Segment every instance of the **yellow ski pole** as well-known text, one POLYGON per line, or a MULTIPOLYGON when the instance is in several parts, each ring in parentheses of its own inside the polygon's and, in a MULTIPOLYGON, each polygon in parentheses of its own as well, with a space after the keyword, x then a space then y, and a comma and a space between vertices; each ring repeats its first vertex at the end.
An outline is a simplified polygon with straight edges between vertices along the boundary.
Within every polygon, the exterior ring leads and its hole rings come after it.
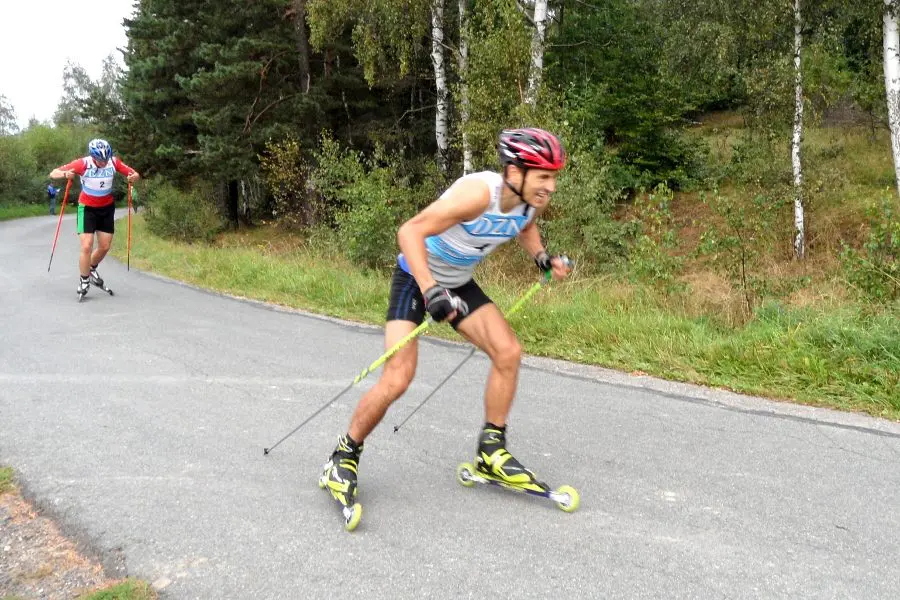
POLYGON ((270 447, 264 449, 264 455, 268 455, 276 447, 327 408, 348 391, 363 380, 372 372, 381 366, 402 348, 411 341, 423 333, 433 322, 429 317, 428 319, 418 326, 411 332, 396 343, 383 354, 360 372, 349 384, 330 400, 316 411, 300 424, 270 447))

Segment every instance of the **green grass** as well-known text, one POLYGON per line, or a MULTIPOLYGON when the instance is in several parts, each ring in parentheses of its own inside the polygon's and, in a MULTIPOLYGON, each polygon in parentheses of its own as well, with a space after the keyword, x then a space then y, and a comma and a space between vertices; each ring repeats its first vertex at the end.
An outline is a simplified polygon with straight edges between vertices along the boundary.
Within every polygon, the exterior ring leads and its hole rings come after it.
MULTIPOLYGON (((763 310, 745 325, 730 328, 711 316, 695 316, 651 292, 611 278, 575 278, 540 292, 511 322, 529 353, 731 389, 742 392, 900 419, 900 311, 892 310, 866 315, 851 307, 794 308, 774 305, 763 310)), ((268 228, 223 236, 216 247, 172 243, 150 236, 140 218, 135 220, 132 265, 207 288, 353 320, 382 324, 387 302, 389 273, 362 271, 324 246, 307 245, 268 228)), ((533 283, 524 261, 514 269, 507 269, 512 252, 491 260, 478 278, 501 309, 509 306, 533 283), (508 272, 525 272, 517 278, 506 277, 508 272)), ((437 327, 432 335, 458 338, 448 327, 437 327)), ((124 244, 118 243, 113 254, 124 260, 124 244)))
POLYGON ((91 592, 85 595, 79 596, 78 600, 154 600, 159 597, 148 583, 133 579, 129 579, 122 582, 102 590, 91 592))
MULTIPOLYGON (((251 245, 246 248, 180 244, 172 243, 150 235, 141 215, 133 219, 133 246, 131 265, 222 292, 363 322, 376 322, 383 317, 387 307, 385 275, 361 272, 345 259, 324 255, 311 248, 300 248, 283 255, 251 240, 240 240, 251 245)), ((111 253, 124 262, 127 248, 125 236, 117 236, 111 253)))
POLYGON ((0 204, 0 221, 8 220, 26 217, 49 215, 49 206, 42 204, 0 204))
POLYGON ((1 494, 15 490, 14 479, 14 473, 12 467, 0 467, 0 494, 1 494))

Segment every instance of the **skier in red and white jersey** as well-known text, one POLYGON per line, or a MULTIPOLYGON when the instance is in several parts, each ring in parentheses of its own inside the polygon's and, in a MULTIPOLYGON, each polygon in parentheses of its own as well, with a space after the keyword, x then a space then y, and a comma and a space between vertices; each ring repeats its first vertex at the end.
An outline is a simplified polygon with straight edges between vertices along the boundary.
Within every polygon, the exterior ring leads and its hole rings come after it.
POLYGON ((107 254, 111 246, 115 226, 114 219, 115 209, 112 191, 113 179, 116 172, 126 177, 129 183, 139 180, 138 172, 114 156, 110 144, 101 138, 89 141, 88 147, 89 155, 54 169, 48 176, 52 179, 73 179, 76 175, 80 176, 82 190, 78 200, 77 229, 81 244, 79 263, 80 279, 77 291, 80 296, 85 296, 91 284, 105 289, 104 281, 97 272, 97 267, 107 254), (95 235, 97 239, 97 247, 93 248, 95 235))

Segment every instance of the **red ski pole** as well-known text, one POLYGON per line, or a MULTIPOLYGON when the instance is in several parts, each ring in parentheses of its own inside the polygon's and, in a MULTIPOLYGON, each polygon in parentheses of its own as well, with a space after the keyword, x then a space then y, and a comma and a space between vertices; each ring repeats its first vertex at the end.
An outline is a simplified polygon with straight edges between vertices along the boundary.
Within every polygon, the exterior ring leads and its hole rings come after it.
POLYGON ((48 266, 48 273, 52 265, 52 261, 56 246, 67 201, 68 196, 72 182, 72 180, 68 178, 65 190, 64 196, 59 215, 56 231, 53 242, 50 259, 48 266))
POLYGON ((132 183, 128 182, 128 214, 127 237, 127 270, 130 271, 130 256, 132 240, 132 183))

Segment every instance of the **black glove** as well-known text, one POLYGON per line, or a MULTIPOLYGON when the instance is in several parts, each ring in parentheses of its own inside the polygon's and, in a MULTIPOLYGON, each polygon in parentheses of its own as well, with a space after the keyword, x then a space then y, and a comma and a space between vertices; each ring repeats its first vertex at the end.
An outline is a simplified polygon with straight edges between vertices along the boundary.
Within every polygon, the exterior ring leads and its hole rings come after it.
POLYGON ((534 259, 537 266, 544 274, 552 269, 552 265, 551 261, 552 257, 545 251, 541 251, 534 259))
POLYGON ((438 284, 426 290, 424 294, 425 308, 434 321, 441 322, 447 319, 449 315, 456 311, 463 315, 468 314, 468 308, 466 303, 443 287, 438 284))
POLYGON ((564 255, 551 256, 545 251, 541 251, 534 259, 537 266, 543 273, 547 273, 553 269, 552 259, 556 258, 562 261, 565 266, 571 268, 572 264, 568 256, 564 255))

